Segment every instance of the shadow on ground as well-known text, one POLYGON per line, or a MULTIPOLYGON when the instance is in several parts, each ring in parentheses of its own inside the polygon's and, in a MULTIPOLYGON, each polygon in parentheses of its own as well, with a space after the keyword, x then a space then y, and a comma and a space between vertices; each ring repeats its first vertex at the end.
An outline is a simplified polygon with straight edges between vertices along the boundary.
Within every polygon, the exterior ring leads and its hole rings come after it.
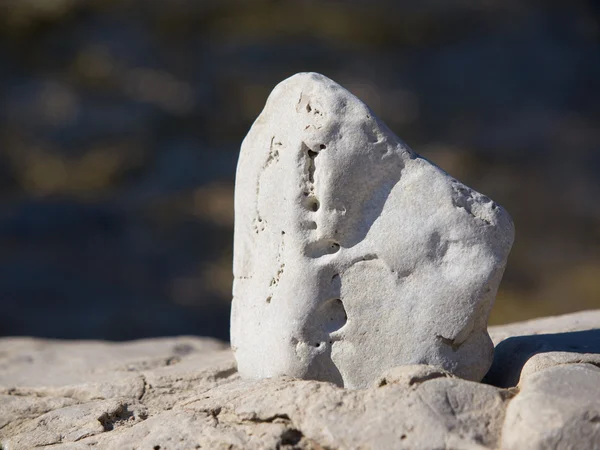
POLYGON ((517 336, 509 338, 499 343, 496 347, 492 366, 482 382, 500 387, 510 387, 518 384, 523 367, 527 361, 537 354, 552 352, 561 352, 585 354, 600 354, 600 329, 592 329, 583 331, 549 334, 517 336))

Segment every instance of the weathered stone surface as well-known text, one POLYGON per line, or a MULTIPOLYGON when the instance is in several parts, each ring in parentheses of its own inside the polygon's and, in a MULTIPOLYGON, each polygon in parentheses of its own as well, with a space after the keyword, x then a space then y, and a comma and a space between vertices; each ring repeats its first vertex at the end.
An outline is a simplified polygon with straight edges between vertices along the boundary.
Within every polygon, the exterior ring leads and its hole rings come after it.
POLYGON ((6 338, 0 340, 0 438, 11 437, 3 444, 5 449, 29 449, 33 447, 78 441, 121 427, 128 427, 147 418, 149 413, 155 413, 171 407, 199 386, 208 389, 235 373, 233 357, 226 344, 210 339, 182 338, 145 340, 121 344, 94 342, 45 341, 25 338, 6 338))
POLYGON ((382 124, 360 100, 326 77, 316 74, 298 74, 277 85, 242 145, 236 180, 234 274, 231 339, 241 375, 251 378, 262 378, 282 375, 328 381, 350 388, 369 386, 388 369, 405 364, 431 364, 473 381, 482 379, 492 360, 492 344, 486 330, 488 317, 513 239, 513 225, 507 213, 493 201, 465 186, 412 151, 382 124))
POLYGON ((387 371, 369 388, 358 390, 342 389, 330 383, 283 378, 260 380, 242 380, 237 374, 232 353, 225 344, 199 338, 170 338, 121 343, 43 341, 32 339, 0 339, 0 446, 5 450, 29 450, 33 447, 64 450, 109 449, 115 448, 176 450, 193 448, 232 449, 466 449, 593 448, 598 439, 600 370, 585 361, 594 362, 598 354, 565 352, 540 353, 529 359, 522 371, 519 387, 510 390, 463 380, 440 368, 422 365, 396 367, 387 371))
POLYGON ((0 372, 2 398, 0 438, 5 450, 16 450, 49 446, 53 449, 115 448, 166 449, 212 448, 219 449, 352 449, 356 448, 407 449, 455 448, 472 449, 493 448, 499 441, 507 393, 494 387, 461 380, 438 368, 418 365, 394 368, 375 387, 363 390, 346 390, 327 383, 282 378, 257 381, 239 379, 232 365, 232 354, 213 341, 186 338, 142 341, 129 344, 73 343, 15 340, 0 341, 3 357, 0 372), (142 389, 114 390, 114 380, 120 377, 131 382, 136 376, 143 379, 142 389), (99 386, 88 382, 89 378, 106 376, 99 386), (57 376, 71 371, 71 377, 61 384, 57 376), (45 373, 52 387, 44 386, 45 373), (101 389, 103 383, 112 388, 101 389))
POLYGON ((389 384, 398 384, 407 387, 413 386, 426 381, 437 378, 455 378, 452 374, 442 369, 431 366, 423 365, 408 365, 406 366, 399 366, 385 372, 374 384, 374 386, 379 387, 389 384))
POLYGON ((306 439, 324 448, 472 448, 492 447, 497 443, 499 427, 503 420, 505 396, 493 387, 457 379, 437 378, 416 383, 411 388, 398 384, 386 384, 381 387, 364 390, 345 390, 328 383, 281 379, 264 381, 249 381, 225 385, 212 392, 215 397, 190 403, 186 407, 204 411, 220 410, 224 417, 234 411, 238 421, 268 422, 281 418, 289 421, 291 426, 299 430, 306 439), (277 392, 277 396, 265 396, 265 392, 277 392))
POLYGON ((567 449, 590 450, 597 449, 600 444, 600 368, 588 364, 574 364, 553 367, 536 373, 524 379, 520 392, 508 405, 503 431, 501 448, 507 450, 532 449, 530 450, 554 449, 558 450, 567 449))

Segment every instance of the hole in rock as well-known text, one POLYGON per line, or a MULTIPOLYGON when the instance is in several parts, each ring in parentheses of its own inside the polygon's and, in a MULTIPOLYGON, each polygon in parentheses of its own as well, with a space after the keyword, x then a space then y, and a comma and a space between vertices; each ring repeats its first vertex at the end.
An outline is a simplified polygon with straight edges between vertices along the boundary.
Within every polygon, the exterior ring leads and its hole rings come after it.
POLYGON ((327 333, 332 333, 342 328, 347 322, 347 315, 342 301, 338 298, 334 299, 331 299, 325 302, 321 307, 318 313, 322 326, 323 331, 327 333))
POLYGON ((306 204, 308 209, 314 212, 318 211, 320 204, 319 206, 319 201, 314 197, 309 197, 307 200, 306 204))
POLYGON ((319 146, 321 150, 322 150, 326 149, 326 145, 324 144, 320 144, 320 146, 319 146))
POLYGON ((307 103, 306 107, 306 111, 310 113, 312 110, 312 108, 310 104, 311 103, 307 103))
POLYGON ((309 158, 308 165, 308 175, 309 181, 310 183, 314 183, 314 177, 316 168, 315 164, 315 160, 318 155, 318 153, 314 151, 309 148, 304 144, 303 144, 306 149, 308 158, 309 158))
POLYGON ((307 223, 307 229, 312 230, 318 229, 317 228, 317 223, 313 221, 311 221, 307 223))
POLYGON ((326 255, 330 255, 336 253, 341 249, 340 244, 333 240, 322 240, 320 241, 312 242, 305 247, 305 256, 314 258, 318 258, 326 255))
POLYGON ((288 429, 282 433, 281 438, 281 446, 295 446, 302 440, 303 436, 302 432, 298 430, 294 429, 288 429))
POLYGON ((128 421, 134 417, 134 413, 128 410, 128 404, 121 404, 115 411, 109 412, 105 412, 97 419, 100 423, 105 431, 111 431, 123 423, 128 421))
POLYGON ((322 345, 320 344, 322 343, 318 342, 314 344, 314 347, 318 348, 322 345))

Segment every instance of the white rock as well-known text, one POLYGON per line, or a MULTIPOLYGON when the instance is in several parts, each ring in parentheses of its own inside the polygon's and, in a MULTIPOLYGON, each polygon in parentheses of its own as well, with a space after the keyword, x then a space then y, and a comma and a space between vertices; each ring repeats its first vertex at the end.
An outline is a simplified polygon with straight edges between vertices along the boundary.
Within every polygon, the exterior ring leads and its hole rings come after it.
POLYGON ((600 447, 600 373, 600 369, 590 364, 569 364, 549 368, 536 373, 526 378, 521 386, 521 391, 508 405, 502 433, 502 449, 507 450, 532 449, 530 450, 561 449, 594 450, 600 447))
POLYGON ((536 354, 529 359, 522 368, 520 374, 519 385, 521 385, 526 378, 536 373, 551 367, 564 365, 577 364, 581 364, 585 363, 600 367, 600 353, 588 353, 566 352, 548 352, 536 354))
POLYGON ((250 378, 287 376, 328 381, 350 388, 367 387, 388 369, 405 364, 426 364, 440 367, 468 380, 481 380, 491 362, 493 347, 486 330, 487 320, 513 239, 513 225, 507 213, 488 198, 468 188, 426 160, 419 157, 386 128, 360 100, 322 74, 298 74, 277 85, 243 143, 237 171, 235 202, 234 279, 231 333, 232 345, 241 375, 250 378))

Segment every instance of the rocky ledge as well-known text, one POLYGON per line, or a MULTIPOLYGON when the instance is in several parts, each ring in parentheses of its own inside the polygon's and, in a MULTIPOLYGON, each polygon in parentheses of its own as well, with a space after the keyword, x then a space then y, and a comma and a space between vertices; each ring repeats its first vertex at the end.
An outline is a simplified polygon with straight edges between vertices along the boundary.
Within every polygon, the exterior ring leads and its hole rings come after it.
POLYGON ((490 328, 490 333, 496 345, 494 365, 482 383, 468 382, 431 366, 404 366, 389 371, 367 390, 345 390, 328 383, 287 379, 254 381, 240 380, 228 345, 211 339, 188 337, 156 339, 122 343, 41 340, 28 338, 5 338, 0 340, 0 449, 13 450, 50 447, 54 450, 98 448, 167 450, 182 449, 437 449, 541 449, 597 449, 600 438, 600 310, 490 328))

